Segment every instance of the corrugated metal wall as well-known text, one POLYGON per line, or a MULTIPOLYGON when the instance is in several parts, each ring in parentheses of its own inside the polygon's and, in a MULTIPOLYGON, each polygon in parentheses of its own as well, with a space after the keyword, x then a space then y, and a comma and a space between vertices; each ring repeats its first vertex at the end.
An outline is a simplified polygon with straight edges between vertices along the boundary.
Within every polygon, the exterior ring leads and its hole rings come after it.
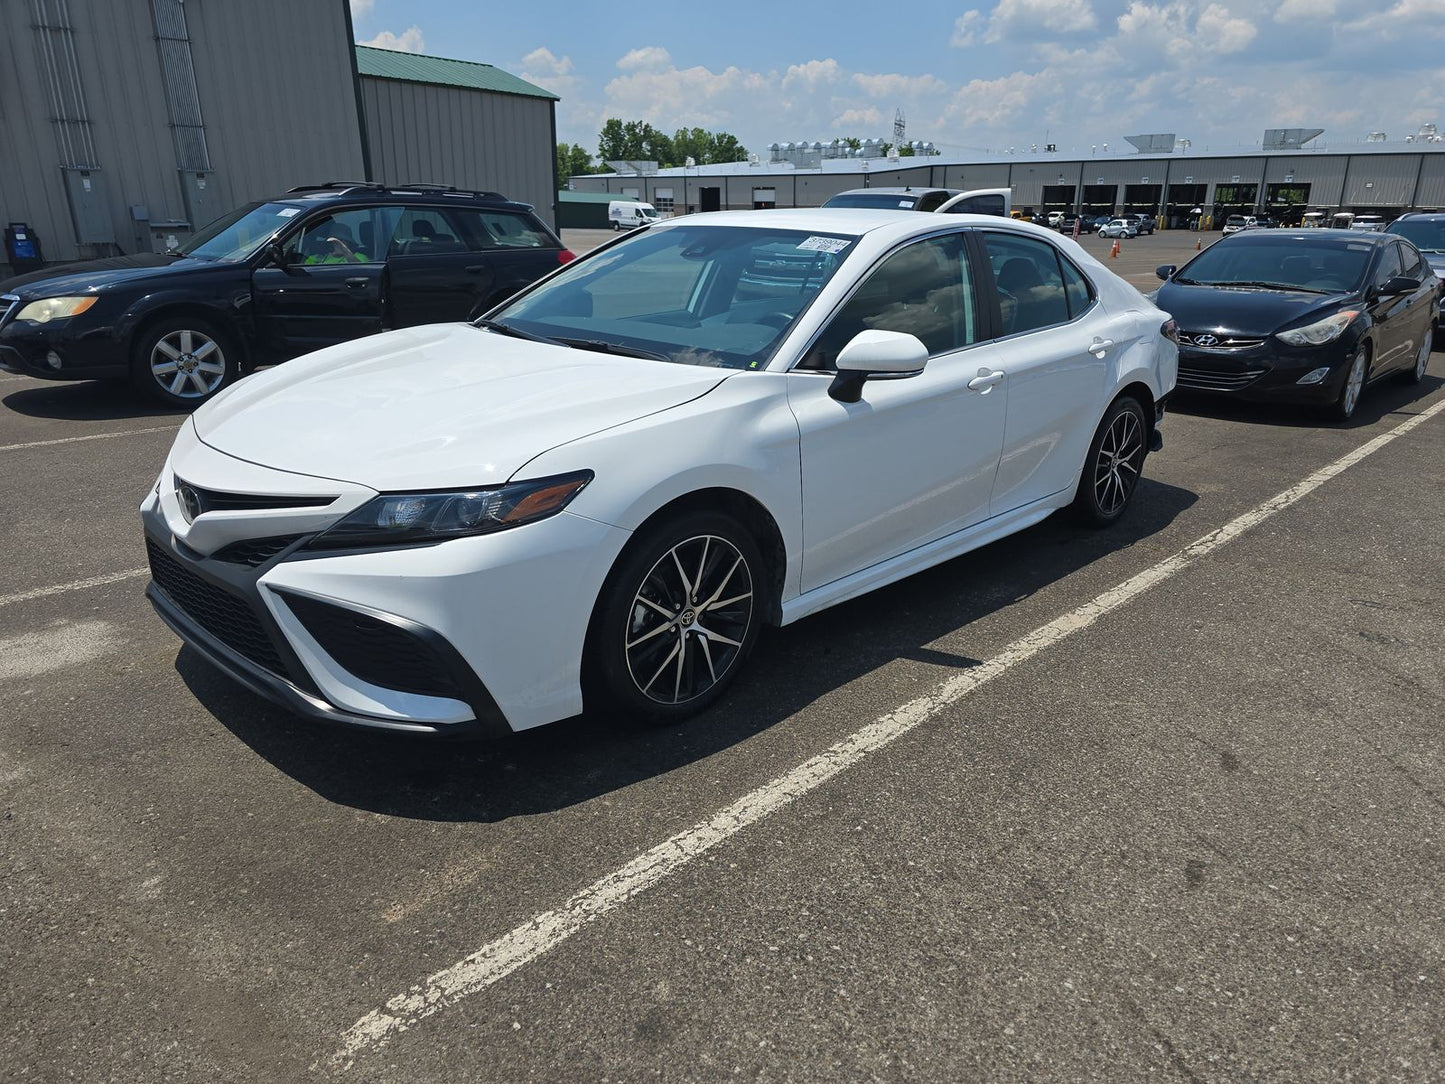
MULTIPOLYGON (((206 206, 216 213, 304 182, 363 174, 345 0, 189 0, 185 6, 201 110, 214 173, 208 177, 206 206)), ((44 17, 67 14, 99 169, 90 178, 99 211, 112 228, 116 246, 127 252, 150 248, 149 230, 133 221, 130 207, 144 204, 152 221, 187 219, 149 0, 65 0, 63 8, 50 1, 44 17)), ((6 159, 0 171, 0 221, 25 220, 38 232, 51 261, 96 254, 78 246, 60 166, 62 154, 50 108, 36 9, 29 0, 0 1, 0 144, 6 159)))
POLYGON ((1418 155, 1371 155, 1352 158, 1346 177, 1341 204, 1347 207, 1408 207, 1413 199, 1416 183, 1420 173, 1421 161, 1418 155))
POLYGON ((362 76, 361 91, 375 177, 388 183, 431 182, 466 188, 499 191, 510 198, 532 204, 547 223, 553 224, 555 150, 552 133, 552 102, 547 99, 362 76))

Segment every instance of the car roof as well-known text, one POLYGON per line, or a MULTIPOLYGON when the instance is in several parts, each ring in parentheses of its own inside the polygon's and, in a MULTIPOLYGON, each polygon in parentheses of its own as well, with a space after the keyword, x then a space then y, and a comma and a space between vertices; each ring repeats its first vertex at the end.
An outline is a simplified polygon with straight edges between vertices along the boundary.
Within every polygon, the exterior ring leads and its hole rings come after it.
POLYGON ((304 207, 364 202, 371 204, 399 203, 425 201, 429 203, 475 206, 484 205, 491 208, 515 211, 532 211, 532 205, 511 200, 497 192, 460 189, 450 186, 422 183, 391 186, 373 182, 327 182, 323 184, 298 186, 267 201, 304 207))
POLYGON ((940 193, 952 195, 960 194, 963 190, 940 188, 906 186, 908 187, 884 187, 873 186, 865 188, 859 188, 847 190, 834 194, 834 196, 869 194, 898 195, 913 195, 921 197, 933 193, 940 193))
POLYGON ((945 226, 969 225, 1008 229, 1054 239, 1059 237, 1055 231, 1015 219, 983 214, 917 214, 901 215, 887 208, 866 208, 816 207, 721 211, 674 217, 649 229, 666 229, 688 224, 817 231, 824 233, 858 235, 885 232, 901 237, 934 232, 945 226))
POLYGON ((1321 228, 1303 229, 1276 229, 1243 232, 1232 236, 1229 244, 1259 244, 1290 240, 1331 247, 1343 247, 1362 243, 1376 245, 1385 243, 1386 235, 1381 233, 1353 231, 1345 229, 1321 228))

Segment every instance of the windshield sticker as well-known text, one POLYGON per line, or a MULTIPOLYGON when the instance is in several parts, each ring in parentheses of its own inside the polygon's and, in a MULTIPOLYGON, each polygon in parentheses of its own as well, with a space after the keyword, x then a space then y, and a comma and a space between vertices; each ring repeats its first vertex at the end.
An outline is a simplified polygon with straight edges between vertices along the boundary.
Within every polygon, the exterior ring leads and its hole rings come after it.
POLYGON ((285 218, 293 217, 299 213, 299 208, 284 208, 277 212, 278 217, 285 218))
POLYGON ((801 250, 817 251, 836 254, 844 250, 851 243, 846 239, 820 236, 810 236, 796 247, 801 250))

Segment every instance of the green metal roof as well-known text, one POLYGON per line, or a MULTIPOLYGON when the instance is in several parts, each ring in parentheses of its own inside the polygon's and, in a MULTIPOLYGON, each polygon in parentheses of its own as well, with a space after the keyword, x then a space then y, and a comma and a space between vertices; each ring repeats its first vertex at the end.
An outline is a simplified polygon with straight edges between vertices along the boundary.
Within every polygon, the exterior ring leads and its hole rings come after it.
POLYGON ((633 197, 604 192, 600 193, 586 192, 575 190, 563 189, 558 192, 559 201, 566 203, 609 203, 615 201, 627 201, 642 202, 633 197))
POLYGON ((355 49, 359 74, 363 76, 451 86, 554 100, 561 100, 556 95, 489 64, 455 60, 358 45, 355 49))

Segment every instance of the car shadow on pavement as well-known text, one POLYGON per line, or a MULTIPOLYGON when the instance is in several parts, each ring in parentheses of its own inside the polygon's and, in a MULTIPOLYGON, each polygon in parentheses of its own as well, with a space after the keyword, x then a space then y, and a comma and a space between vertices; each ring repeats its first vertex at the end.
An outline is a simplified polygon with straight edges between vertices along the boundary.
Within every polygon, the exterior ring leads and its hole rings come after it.
POLYGON ((117 379, 65 383, 57 382, 38 387, 30 387, 10 393, 1 400, 5 406, 16 413, 33 417, 73 421, 116 420, 185 415, 189 410, 167 406, 138 392, 126 381, 117 379))
MULTIPOLYGON (((935 642, 1163 529, 1197 500, 1196 493, 1145 478, 1124 521, 1106 530, 1090 530, 1058 515, 1029 530, 783 629, 765 631, 741 677, 718 706, 684 725, 647 729, 593 712, 495 741, 444 741, 365 733, 316 723, 293 716, 235 684, 186 647, 177 655, 176 670, 198 700, 233 734, 284 773, 331 801, 386 815, 425 820, 491 822, 566 808, 699 761, 752 737, 854 681, 899 660, 960 669, 979 665, 981 660, 938 649, 935 642)), ((933 688, 940 676, 931 672, 902 688, 887 688, 881 708, 860 707, 865 717, 933 688)))
POLYGON ((1418 412, 1418 404, 1445 384, 1445 379, 1428 373, 1419 384, 1405 384, 1391 378, 1383 378, 1381 382, 1366 389, 1350 422, 1340 422, 1333 419, 1322 408, 1298 404, 1271 404, 1251 403, 1220 396, 1176 390, 1169 400, 1169 412, 1285 428, 1336 428, 1345 430, 1363 428, 1394 414, 1406 415, 1418 412))

